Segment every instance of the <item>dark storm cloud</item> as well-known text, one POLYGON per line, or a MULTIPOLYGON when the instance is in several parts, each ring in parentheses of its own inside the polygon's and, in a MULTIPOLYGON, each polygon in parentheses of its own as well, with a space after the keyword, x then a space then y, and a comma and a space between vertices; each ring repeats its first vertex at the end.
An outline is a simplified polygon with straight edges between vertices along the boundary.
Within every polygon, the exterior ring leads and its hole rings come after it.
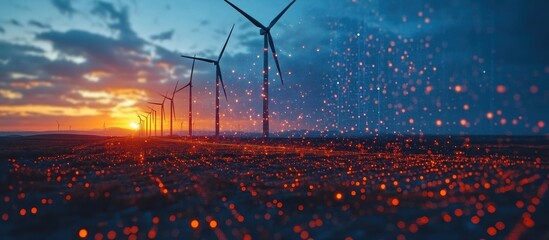
POLYGON ((153 35, 150 37, 152 40, 163 41, 172 39, 174 32, 173 28, 172 30, 167 31, 163 32, 153 35))
POLYGON ((51 29, 51 26, 48 24, 42 23, 35 20, 30 20, 28 23, 29 25, 34 26, 38 28, 47 29, 51 29))
POLYGON ((53 0, 51 1, 54 6, 61 14, 65 14, 69 16, 72 16, 76 11, 73 7, 71 3, 71 0, 53 0))

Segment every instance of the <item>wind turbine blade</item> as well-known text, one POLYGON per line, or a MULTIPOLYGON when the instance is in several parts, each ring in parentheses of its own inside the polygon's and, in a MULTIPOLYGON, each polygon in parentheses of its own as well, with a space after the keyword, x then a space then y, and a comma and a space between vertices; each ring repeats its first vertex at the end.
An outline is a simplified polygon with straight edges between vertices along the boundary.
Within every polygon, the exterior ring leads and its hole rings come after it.
POLYGON ((164 97, 164 101, 166 99, 171 100, 174 98, 171 98, 165 95, 161 94, 160 95, 164 97))
POLYGON ((280 12, 278 16, 272 20, 270 24, 269 25, 268 29, 271 29, 285 13, 291 6, 292 5, 294 4, 296 0, 294 0, 281 12, 280 12))
POLYGON ((281 81, 282 85, 284 84, 283 79, 282 73, 280 67, 279 60, 278 62, 278 57, 276 52, 276 48, 275 47, 274 42, 270 33, 266 33, 268 34, 268 38, 270 46, 277 68, 281 81))
POLYGON ((228 43, 234 29, 234 25, 235 27, 234 23, 229 34, 224 45, 220 54, 217 61, 218 61, 218 64, 221 58, 222 57, 228 43))
POLYGON ((236 6, 227 0, 224 1, 226 2, 230 5, 236 10, 239 12, 256 26, 263 29, 265 29, 267 28, 258 21, 236 6))
POLYGON ((195 61, 196 59, 193 59, 192 67, 191 70, 190 81, 189 83, 192 88, 193 75, 194 73, 195 61))
POLYGON ((219 64, 217 66, 217 71, 216 71, 219 78, 222 85, 223 90, 225 98, 226 98, 226 101, 228 101, 228 100, 224 84, 222 76, 221 71, 219 64))
POLYGON ((176 93, 179 92, 189 86, 190 86, 190 83, 189 83, 184 86, 180 88, 176 91, 176 93))
POLYGON ((172 99, 173 99, 178 85, 179 81, 179 79, 176 83, 176 84, 172 93, 172 99))
POLYGON ((176 120, 176 116, 175 105, 172 100, 171 108, 172 106, 173 115, 173 119, 176 120))
POLYGON ((196 57, 196 56, 194 57, 182 55, 180 56, 186 58, 190 59, 202 61, 210 63, 215 63, 215 60, 214 60, 203 58, 196 57))
POLYGON ((164 106, 165 101, 167 97, 166 97, 168 93, 168 90, 165 95, 159 94, 164 97, 162 102, 162 106, 164 106))

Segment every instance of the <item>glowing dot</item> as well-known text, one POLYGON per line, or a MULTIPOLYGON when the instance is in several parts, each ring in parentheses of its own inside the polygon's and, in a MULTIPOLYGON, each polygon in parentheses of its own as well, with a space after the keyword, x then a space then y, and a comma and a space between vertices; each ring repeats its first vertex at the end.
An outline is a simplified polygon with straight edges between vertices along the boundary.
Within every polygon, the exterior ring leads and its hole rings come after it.
POLYGON ((539 89, 536 85, 532 85, 531 87, 530 85, 530 91, 533 95, 534 94, 538 93, 539 89))
POLYGON ((544 128, 545 126, 545 125, 544 121, 539 121, 538 124, 539 129, 540 128, 544 128))
POLYGON ((116 237, 116 232, 112 230, 107 233, 107 238, 110 239, 115 239, 116 237))
POLYGON ((505 93, 506 91, 506 87, 502 85, 498 85, 496 88, 497 92, 501 94, 505 93))
POLYGON ((496 235, 497 231, 494 227, 490 227, 487 229, 487 233, 491 236, 492 236, 496 235))
POLYGON ((467 120, 465 119, 461 119, 460 121, 460 125, 465 126, 467 125, 467 120))
POLYGON ((31 213, 34 214, 38 213, 37 212, 37 208, 36 207, 32 207, 31 209, 31 213))
POLYGON ((218 224, 216 220, 211 220, 209 224, 211 228, 216 228, 218 224))
POLYGON ((88 234, 88 231, 85 229, 80 229, 78 233, 79 237, 82 238, 86 238, 88 234))
POLYGON ((337 201, 338 200, 341 200, 343 196, 341 193, 336 193, 335 197, 337 201))
POLYGON ((456 85, 454 88, 455 92, 459 93, 462 92, 463 89, 462 88, 460 85, 456 85))
POLYGON ((26 209, 22 208, 24 209, 21 209, 19 213, 20 213, 21 216, 25 216, 26 214, 26 209))
POLYGON ((480 218, 478 216, 474 216, 471 218, 471 222, 474 224, 478 224, 480 222, 480 218))
POLYGON ((392 199, 391 204, 394 206, 398 206, 399 204, 399 200, 397 198, 393 198, 395 199, 392 199))
POLYGON ((442 121, 440 120, 436 120, 436 126, 440 127, 441 125, 442 127, 442 121))
POLYGON ((441 189, 439 193, 442 197, 446 196, 447 194, 447 193, 446 189, 441 189))
POLYGON ((488 112, 486 115, 486 116, 488 119, 492 119, 494 116, 492 112, 488 112))
POLYGON ((463 107, 464 110, 469 110, 469 105, 465 104, 463 107))

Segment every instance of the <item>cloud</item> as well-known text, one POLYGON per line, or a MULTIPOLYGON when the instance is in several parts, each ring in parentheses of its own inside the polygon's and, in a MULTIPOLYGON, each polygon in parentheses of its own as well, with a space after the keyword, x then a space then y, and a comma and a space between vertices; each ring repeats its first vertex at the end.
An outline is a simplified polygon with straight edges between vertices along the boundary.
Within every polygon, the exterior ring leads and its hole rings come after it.
POLYGON ((53 0, 51 1, 54 6, 61 14, 65 14, 69 16, 71 16, 77 12, 73 7, 71 3, 71 0, 53 0))
POLYGON ((62 115, 67 117, 90 116, 96 116, 102 113, 98 110, 93 108, 87 107, 64 107, 45 105, 30 105, 12 106, 6 106, 0 105, 0 116, 18 116, 22 117, 35 116, 58 116, 62 115))
POLYGON ((11 24, 18 27, 22 27, 22 24, 17 20, 13 19, 9 21, 11 24))
POLYGON ((107 2, 101 1, 97 1, 94 7, 91 12, 92 14, 109 19, 111 22, 108 26, 113 30, 118 31, 121 39, 132 40, 136 42, 133 44, 141 44, 143 41, 137 37, 137 35, 132 28, 129 19, 127 7, 123 7, 118 11, 113 4, 107 2))
POLYGON ((12 99, 10 100, 16 99, 20 99, 24 96, 21 93, 5 89, 0 89, 0 97, 7 99, 12 99))
POLYGON ((42 23, 35 20, 30 20, 28 23, 29 25, 34 26, 38 28, 46 29, 50 29, 52 27, 48 24, 42 23))
POLYGON ((172 39, 174 32, 173 28, 172 30, 167 31, 159 33, 160 34, 152 35, 151 38, 152 40, 163 41, 172 39))
POLYGON ((5 29, 4 28, 0 26, 0 33, 5 33, 5 29))

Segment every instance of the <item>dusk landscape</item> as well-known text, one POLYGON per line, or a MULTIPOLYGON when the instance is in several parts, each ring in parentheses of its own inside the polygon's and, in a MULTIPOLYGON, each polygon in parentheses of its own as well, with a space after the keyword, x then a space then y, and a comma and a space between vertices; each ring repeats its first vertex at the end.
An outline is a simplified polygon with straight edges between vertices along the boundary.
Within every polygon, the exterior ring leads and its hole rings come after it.
POLYGON ((0 2, 0 239, 543 239, 549 239, 549 127, 549 27, 549 4, 542 1, 451 0, 447 1, 349 0, 310 1, 306 0, 110 1, 95 0, 7 1, 0 2))

